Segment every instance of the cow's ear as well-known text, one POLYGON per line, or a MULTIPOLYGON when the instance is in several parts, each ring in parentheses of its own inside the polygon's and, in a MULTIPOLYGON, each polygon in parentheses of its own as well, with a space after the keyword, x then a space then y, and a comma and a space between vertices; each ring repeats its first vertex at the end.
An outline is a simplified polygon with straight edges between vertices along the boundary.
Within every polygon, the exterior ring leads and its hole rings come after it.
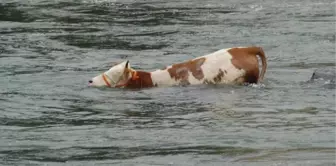
POLYGON ((129 60, 127 60, 125 65, 125 69, 130 69, 131 68, 130 65, 129 60))

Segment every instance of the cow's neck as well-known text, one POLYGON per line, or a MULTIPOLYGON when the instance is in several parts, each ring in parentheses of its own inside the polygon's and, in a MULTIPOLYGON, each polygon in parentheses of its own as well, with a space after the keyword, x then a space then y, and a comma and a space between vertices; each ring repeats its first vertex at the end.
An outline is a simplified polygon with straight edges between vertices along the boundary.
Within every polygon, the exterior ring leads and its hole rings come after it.
POLYGON ((130 79, 125 86, 127 88, 131 88, 133 89, 154 87, 155 86, 153 82, 151 77, 151 73, 150 72, 140 71, 132 71, 136 73, 133 75, 132 73, 132 78, 130 78, 130 79))
POLYGON ((125 87, 128 88, 147 88, 159 86, 171 86, 176 85, 179 83, 173 78, 172 78, 167 69, 169 69, 167 68, 165 69, 161 69, 150 72, 142 71, 133 71, 136 72, 136 76, 132 76, 132 78, 130 79, 125 87), (134 77, 137 77, 135 80, 134 77))

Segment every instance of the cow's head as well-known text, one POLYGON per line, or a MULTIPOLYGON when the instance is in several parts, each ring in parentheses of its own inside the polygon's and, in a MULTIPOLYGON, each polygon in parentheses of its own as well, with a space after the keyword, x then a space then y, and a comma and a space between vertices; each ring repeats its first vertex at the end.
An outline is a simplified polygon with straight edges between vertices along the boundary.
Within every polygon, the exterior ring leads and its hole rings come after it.
POLYGON ((126 84, 131 77, 131 72, 133 71, 130 66, 129 61, 127 60, 112 67, 107 71, 89 80, 89 86, 96 87, 118 87, 123 85, 126 84))

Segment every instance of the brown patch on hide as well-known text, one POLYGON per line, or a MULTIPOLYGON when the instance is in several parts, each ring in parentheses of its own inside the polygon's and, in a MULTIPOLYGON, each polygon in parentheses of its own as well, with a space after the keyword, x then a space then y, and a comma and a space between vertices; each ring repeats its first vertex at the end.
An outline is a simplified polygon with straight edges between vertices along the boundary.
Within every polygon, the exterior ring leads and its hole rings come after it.
POLYGON ((228 50, 228 51, 232 56, 231 63, 238 69, 243 69, 246 73, 244 77, 236 81, 240 82, 257 83, 262 80, 266 71, 266 69, 267 65, 265 56, 263 51, 262 48, 258 47, 247 47, 245 48, 233 48, 228 50), (259 55, 262 61, 262 70, 259 79, 259 65, 257 55, 259 55))
POLYGON ((217 83, 221 82, 222 79, 224 75, 224 73, 220 68, 218 73, 214 78, 214 82, 217 83))
POLYGON ((136 78, 133 78, 129 79, 125 86, 125 88, 137 89, 142 88, 148 88, 157 86, 156 84, 154 85, 152 80, 151 75, 149 72, 141 71, 136 71, 136 78))
POLYGON ((170 77, 175 79, 176 80, 180 80, 181 82, 181 84, 190 84, 189 79, 189 71, 196 79, 200 80, 204 78, 204 75, 202 70, 201 67, 205 61, 207 59, 203 58, 197 58, 199 59, 194 59, 186 62, 172 65, 172 67, 168 69, 168 71, 170 75, 170 77))

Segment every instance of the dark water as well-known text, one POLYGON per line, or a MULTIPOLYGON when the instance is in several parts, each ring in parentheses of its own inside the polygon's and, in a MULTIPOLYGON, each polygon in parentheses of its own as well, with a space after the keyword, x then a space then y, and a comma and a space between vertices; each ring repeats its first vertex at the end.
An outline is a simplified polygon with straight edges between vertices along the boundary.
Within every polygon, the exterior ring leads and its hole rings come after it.
POLYGON ((25 0, 1 0, 0 5, 0 137, 0 165, 179 165, 183 166, 200 165, 243 165, 268 166, 291 165, 335 165, 335 86, 324 79, 313 82, 307 82, 316 68, 335 67, 335 0, 268 0, 225 1, 215 0, 210 1, 192 0, 175 1, 151 0, 71 0, 25 0), (134 68, 148 71, 215 51, 223 48, 256 45, 263 47, 268 58, 268 69, 263 84, 250 86, 195 86, 145 89, 140 91, 88 88, 86 83, 89 79, 106 70, 113 64, 128 59, 134 68))

